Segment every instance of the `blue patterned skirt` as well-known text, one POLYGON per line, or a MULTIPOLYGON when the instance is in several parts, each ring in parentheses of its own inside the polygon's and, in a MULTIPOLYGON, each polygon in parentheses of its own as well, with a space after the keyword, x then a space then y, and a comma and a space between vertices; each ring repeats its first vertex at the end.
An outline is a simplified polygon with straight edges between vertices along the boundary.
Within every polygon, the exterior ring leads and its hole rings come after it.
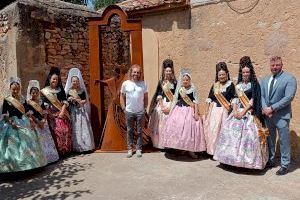
POLYGON ((47 164, 46 159, 44 156, 41 143, 39 137, 36 132, 32 130, 28 118, 24 117, 21 120, 16 117, 12 117, 18 128, 14 129, 11 125, 4 120, 0 120, 0 173, 14 172, 28 170, 44 166, 47 164))

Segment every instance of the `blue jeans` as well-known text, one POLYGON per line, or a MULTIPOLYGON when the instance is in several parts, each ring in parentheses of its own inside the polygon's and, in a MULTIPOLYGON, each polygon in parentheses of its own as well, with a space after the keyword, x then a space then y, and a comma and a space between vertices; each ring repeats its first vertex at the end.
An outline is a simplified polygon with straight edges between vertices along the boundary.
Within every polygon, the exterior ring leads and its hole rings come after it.
POLYGON ((136 148, 137 150, 141 150, 142 148, 142 131, 144 116, 144 112, 140 113, 132 113, 125 111, 126 120, 127 132, 127 144, 128 150, 131 150, 132 148, 133 143, 133 139, 135 123, 136 123, 137 135, 137 143, 136 148))
POLYGON ((280 144, 281 162, 281 166, 286 168, 288 167, 290 163, 291 151, 290 137, 289 126, 289 120, 287 119, 276 119, 273 118, 269 119, 270 118, 266 119, 266 124, 269 130, 270 134, 268 137, 269 157, 269 161, 274 163, 275 156, 276 138, 276 131, 278 130, 280 144))

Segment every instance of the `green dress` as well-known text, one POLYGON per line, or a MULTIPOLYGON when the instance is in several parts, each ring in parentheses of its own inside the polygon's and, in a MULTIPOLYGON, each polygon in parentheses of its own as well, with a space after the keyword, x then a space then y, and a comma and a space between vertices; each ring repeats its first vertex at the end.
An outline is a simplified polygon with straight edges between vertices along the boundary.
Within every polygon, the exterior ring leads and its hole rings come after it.
MULTIPOLYGON (((14 129, 11 124, 6 120, 4 118, 0 120, 0 173, 4 173, 21 171, 28 170, 44 166, 47 164, 46 159, 43 153, 42 144, 39 137, 36 132, 32 130, 29 119, 11 102, 5 99, 3 105, 2 118, 5 114, 9 116, 10 121, 12 121, 17 125, 17 129, 14 129)), ((26 102, 21 100, 21 103, 26 102)))

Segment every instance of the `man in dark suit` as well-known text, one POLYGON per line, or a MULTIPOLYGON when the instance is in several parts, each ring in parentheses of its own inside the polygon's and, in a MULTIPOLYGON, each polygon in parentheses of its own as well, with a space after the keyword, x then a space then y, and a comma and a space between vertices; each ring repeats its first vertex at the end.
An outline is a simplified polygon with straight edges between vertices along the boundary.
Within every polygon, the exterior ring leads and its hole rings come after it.
POLYGON ((278 131, 280 144, 281 160, 281 168, 275 173, 278 175, 283 175, 288 173, 288 168, 290 163, 291 151, 289 124, 292 114, 291 103, 295 95, 297 88, 297 82, 295 77, 282 70, 283 64, 281 57, 275 56, 270 59, 270 68, 272 75, 267 76, 261 81, 262 101, 263 113, 265 117, 265 121, 268 128, 270 132, 268 139, 269 155, 269 160, 266 167, 271 168, 275 166, 274 161, 275 157, 276 135, 276 131, 278 131))

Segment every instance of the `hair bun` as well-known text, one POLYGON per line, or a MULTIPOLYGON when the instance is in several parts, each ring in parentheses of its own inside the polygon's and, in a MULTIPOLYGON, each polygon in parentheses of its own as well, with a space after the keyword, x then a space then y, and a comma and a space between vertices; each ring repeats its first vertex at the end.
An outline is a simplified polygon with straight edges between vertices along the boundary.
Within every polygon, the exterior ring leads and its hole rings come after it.
POLYGON ((249 56, 243 56, 240 60, 240 66, 243 67, 247 66, 248 67, 252 67, 252 62, 249 56))
POLYGON ((60 76, 60 69, 57 67, 51 67, 49 74, 50 75, 56 74, 56 75, 60 76))
POLYGON ((163 62, 163 66, 164 70, 166 68, 173 68, 173 61, 170 59, 165 59, 163 62))

